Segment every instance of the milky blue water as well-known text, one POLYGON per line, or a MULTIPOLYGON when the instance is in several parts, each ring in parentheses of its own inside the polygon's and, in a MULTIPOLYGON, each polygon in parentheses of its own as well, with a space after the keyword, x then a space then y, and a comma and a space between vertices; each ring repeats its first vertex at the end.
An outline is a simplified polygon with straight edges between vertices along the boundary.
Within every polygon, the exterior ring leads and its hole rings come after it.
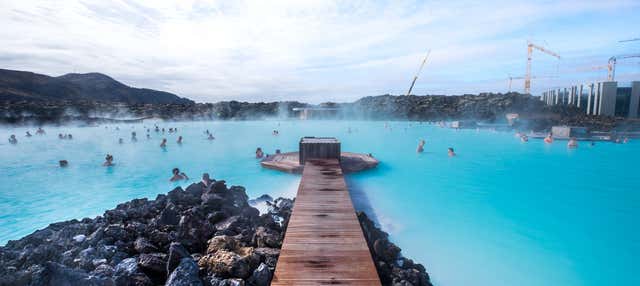
POLYGON ((178 134, 150 132, 152 139, 146 140, 144 126, 152 127, 153 123, 129 125, 88 127, 48 127, 46 136, 24 137, 25 128, 0 127, 0 244, 23 236, 54 221, 100 215, 120 202, 139 197, 154 197, 184 183, 168 183, 171 168, 178 167, 196 182, 202 172, 209 172, 215 179, 225 179, 231 185, 244 185, 252 198, 265 193, 275 196, 295 196, 299 176, 262 169, 254 157, 255 148, 260 146, 267 152, 296 150, 299 137, 307 135, 339 137, 343 144, 343 150, 372 153, 382 162, 377 169, 346 177, 357 208, 367 211, 387 231, 407 256, 425 265, 437 285, 640 285, 640 276, 636 274, 640 252, 640 205, 639 182, 640 142, 633 141, 628 144, 599 143, 592 147, 582 144, 575 150, 566 149, 565 141, 547 145, 538 140, 522 143, 510 133, 469 130, 457 131, 424 124, 392 121, 386 130, 383 122, 313 121, 252 121, 246 122, 196 122, 160 123, 160 127, 178 127, 178 134), (116 166, 108 168, 101 166, 105 153, 114 154, 116 166), (425 154, 416 154, 415 148, 420 137, 426 139, 425 154), (9 145, 6 139, 12 132, 18 135, 19 145, 9 145), (215 132, 216 141, 208 141, 203 133, 207 129, 215 132), (74 140, 58 140, 57 133, 72 133, 74 140), (446 147, 454 147, 459 156, 449 158, 446 153, 446 147), (138 143, 129 142, 130 133, 134 129, 138 134, 138 143), (59 159, 70 161, 69 168, 58 168, 59 159), (162 136, 169 140, 165 151, 159 147, 162 136), (178 135, 185 137, 181 147, 175 143, 178 135), (280 130, 280 136, 271 136, 272 129, 280 130), (121 136, 125 144, 117 144, 121 136))

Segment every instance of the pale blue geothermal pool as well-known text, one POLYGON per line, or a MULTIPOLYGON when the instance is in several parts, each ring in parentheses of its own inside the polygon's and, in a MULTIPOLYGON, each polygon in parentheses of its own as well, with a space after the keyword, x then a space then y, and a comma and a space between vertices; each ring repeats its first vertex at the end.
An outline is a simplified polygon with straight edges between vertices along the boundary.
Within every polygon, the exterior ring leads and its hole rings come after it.
POLYGON ((178 134, 151 132, 151 140, 146 139, 146 127, 152 128, 153 122, 129 125, 88 127, 44 127, 48 135, 25 138, 26 128, 0 127, 0 245, 23 236, 56 221, 100 215, 103 211, 132 198, 150 197, 170 191, 176 184, 168 182, 172 167, 178 167, 196 181, 204 171, 218 179, 225 179, 229 185, 244 185, 252 198, 267 193, 273 196, 295 196, 299 176, 262 169, 253 154, 258 145, 268 153, 297 150, 298 138, 306 135, 339 137, 344 151, 371 153, 382 162, 377 169, 346 176, 357 208, 369 212, 403 250, 404 255, 424 264, 436 285, 599 285, 640 285, 640 277, 637 273, 640 254, 640 170, 640 142, 633 141, 627 144, 597 143, 594 147, 584 143, 570 151, 562 140, 546 146, 540 139, 522 143, 511 133, 469 130, 458 131, 414 122, 389 122, 391 129, 384 129, 384 122, 322 121, 249 121, 245 122, 196 122, 158 123, 162 128, 178 127, 178 134), (109 168, 101 167, 106 152, 114 155, 116 166, 109 168), (416 154, 415 149, 420 138, 426 139, 425 154, 416 154), (19 144, 11 146, 6 139, 12 132, 18 135, 19 144), (74 140, 59 140, 57 133, 72 133, 74 140), (206 140, 205 129, 215 132, 216 141, 206 140), (168 138, 166 152, 159 147, 161 136, 168 138), (447 147, 454 147, 458 157, 447 157, 447 147), (130 131, 137 131, 138 143, 130 142, 130 131), (61 158, 69 161, 69 168, 58 168, 61 158), (175 142, 179 134, 185 138, 180 147, 175 142), (272 136, 272 129, 280 130, 280 136, 272 136))

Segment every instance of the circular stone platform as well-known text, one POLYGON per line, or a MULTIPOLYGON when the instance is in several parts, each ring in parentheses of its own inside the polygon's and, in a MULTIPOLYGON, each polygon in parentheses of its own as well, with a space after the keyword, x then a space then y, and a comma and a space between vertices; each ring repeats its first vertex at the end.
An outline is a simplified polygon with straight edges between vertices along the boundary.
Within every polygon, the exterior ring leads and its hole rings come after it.
MULTIPOLYGON (((287 172, 301 174, 304 166, 299 164, 299 156, 298 151, 278 154, 270 155, 261 161, 261 165, 265 168, 287 172)), ((378 165, 379 161, 373 157, 366 154, 347 152, 341 152, 341 157, 340 161, 342 169, 344 173, 352 173, 376 167, 378 165)))

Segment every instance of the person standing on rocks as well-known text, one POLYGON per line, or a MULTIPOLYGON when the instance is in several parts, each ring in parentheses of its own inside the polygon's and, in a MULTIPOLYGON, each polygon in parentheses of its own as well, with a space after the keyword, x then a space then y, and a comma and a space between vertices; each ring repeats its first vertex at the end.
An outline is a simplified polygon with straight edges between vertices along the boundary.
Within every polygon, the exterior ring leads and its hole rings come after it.
POLYGON ((203 173, 201 183, 202 184, 205 191, 209 191, 213 185, 213 181, 210 179, 210 175, 207 173, 203 173))

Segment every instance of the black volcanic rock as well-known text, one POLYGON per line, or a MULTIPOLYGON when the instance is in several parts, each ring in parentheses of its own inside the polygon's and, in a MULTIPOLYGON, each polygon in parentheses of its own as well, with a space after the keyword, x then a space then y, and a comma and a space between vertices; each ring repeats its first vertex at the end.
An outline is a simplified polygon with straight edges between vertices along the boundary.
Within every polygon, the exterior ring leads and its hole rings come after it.
MULTIPOLYGON (((98 217, 54 223, 21 239, 8 242, 6 246, 0 246, 0 286, 41 285, 226 285, 269 285, 273 275, 294 201, 281 197, 269 202, 268 212, 260 215, 255 208, 249 206, 244 188, 237 186, 228 187, 219 179, 214 189, 204 194, 215 192, 216 198, 222 203, 212 205, 206 200, 201 200, 189 192, 176 188, 167 195, 158 195, 155 200, 137 199, 124 203, 98 217), (168 210, 181 219, 176 223, 161 223, 168 210)), ((378 229, 364 214, 358 214, 359 219, 373 256, 383 285, 428 286, 432 284, 423 266, 399 255, 401 250, 389 241, 387 234, 378 229)))
POLYGON ((72 101, 90 101, 114 103, 139 104, 193 104, 193 101, 167 92, 129 87, 106 75, 98 73, 76 74, 71 74, 55 77, 29 72, 0 69, 0 101, 16 102, 23 101, 31 102, 72 101))

